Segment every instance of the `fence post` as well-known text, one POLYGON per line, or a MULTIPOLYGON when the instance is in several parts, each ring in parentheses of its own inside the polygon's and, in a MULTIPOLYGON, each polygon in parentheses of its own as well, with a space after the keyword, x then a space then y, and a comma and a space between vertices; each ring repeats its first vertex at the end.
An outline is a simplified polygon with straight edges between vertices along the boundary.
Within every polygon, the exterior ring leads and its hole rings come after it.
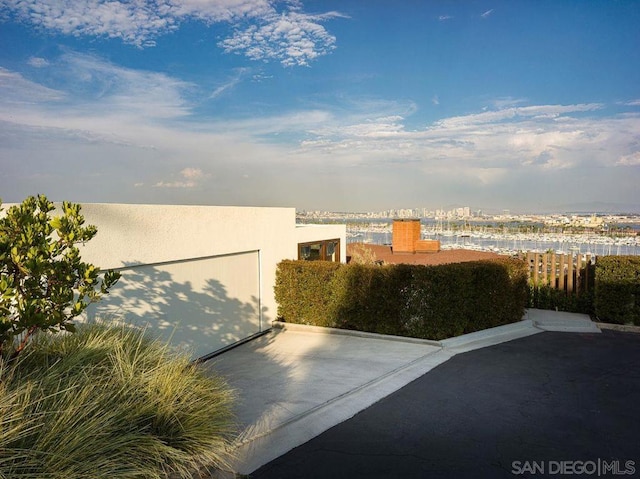
POLYGON ((579 294, 583 288, 583 284, 584 278, 582 274, 582 265, 583 261, 582 254, 578 251, 576 258, 576 279, 575 294, 579 294))
POLYGON ((567 294, 573 294, 574 292, 574 269, 573 254, 569 252, 568 259, 567 284, 567 294))
POLYGON ((587 253, 586 258, 585 272, 584 279, 584 290, 586 293, 589 289, 589 282, 590 278, 589 275, 589 271, 591 263, 591 255, 587 253))

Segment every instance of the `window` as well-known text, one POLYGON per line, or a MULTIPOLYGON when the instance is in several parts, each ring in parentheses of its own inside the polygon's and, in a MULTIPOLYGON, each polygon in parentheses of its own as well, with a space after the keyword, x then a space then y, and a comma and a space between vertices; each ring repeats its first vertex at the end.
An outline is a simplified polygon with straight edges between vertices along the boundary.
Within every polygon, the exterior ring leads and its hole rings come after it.
POLYGON ((331 240, 326 240, 322 241, 298 244, 298 260, 308 260, 310 261, 317 260, 340 262, 340 239, 333 239, 331 240))

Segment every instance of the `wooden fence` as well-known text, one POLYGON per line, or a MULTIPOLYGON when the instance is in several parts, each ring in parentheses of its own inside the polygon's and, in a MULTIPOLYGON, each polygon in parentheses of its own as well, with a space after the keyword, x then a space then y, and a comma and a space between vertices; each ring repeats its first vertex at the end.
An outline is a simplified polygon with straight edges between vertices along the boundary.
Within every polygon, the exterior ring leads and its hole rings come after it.
POLYGON ((529 252, 521 253, 520 257, 525 260, 529 267, 529 280, 532 285, 548 285, 554 289, 563 290, 570 294, 575 294, 589 290, 593 284, 593 270, 592 266, 595 262, 595 258, 590 255, 574 254, 564 254, 548 253, 529 252))

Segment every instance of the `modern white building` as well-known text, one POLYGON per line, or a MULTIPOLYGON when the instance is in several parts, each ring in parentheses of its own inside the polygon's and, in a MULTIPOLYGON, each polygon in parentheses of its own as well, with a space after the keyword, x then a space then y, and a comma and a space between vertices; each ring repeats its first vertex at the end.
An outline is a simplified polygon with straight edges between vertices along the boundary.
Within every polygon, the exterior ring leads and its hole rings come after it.
POLYGON ((117 269, 123 276, 103 300, 90 308, 89 317, 112 318, 147 327, 149 332, 191 352, 194 359, 204 357, 216 351, 269 329, 277 314, 274 292, 277 264, 285 259, 346 261, 346 225, 296 225, 295 208, 109 204, 82 204, 82 212, 87 224, 95 225, 98 230, 97 236, 81 248, 82 259, 104 269, 117 269))

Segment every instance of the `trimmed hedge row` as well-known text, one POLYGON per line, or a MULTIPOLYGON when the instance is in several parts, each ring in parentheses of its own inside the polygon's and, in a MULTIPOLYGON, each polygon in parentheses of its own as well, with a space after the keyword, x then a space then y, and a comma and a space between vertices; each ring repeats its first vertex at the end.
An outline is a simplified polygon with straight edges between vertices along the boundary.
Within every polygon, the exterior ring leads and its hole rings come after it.
POLYGON ((411 265, 401 264, 383 266, 285 260, 278 265, 275 290, 279 319, 288 322, 438 340, 521 320, 528 297, 526 264, 520 260, 505 258, 499 260, 470 262, 433 266, 411 265))
POLYGON ((605 256, 598 259, 596 265, 595 296, 595 314, 600 321, 621 324, 631 324, 640 325, 640 256, 605 256))

